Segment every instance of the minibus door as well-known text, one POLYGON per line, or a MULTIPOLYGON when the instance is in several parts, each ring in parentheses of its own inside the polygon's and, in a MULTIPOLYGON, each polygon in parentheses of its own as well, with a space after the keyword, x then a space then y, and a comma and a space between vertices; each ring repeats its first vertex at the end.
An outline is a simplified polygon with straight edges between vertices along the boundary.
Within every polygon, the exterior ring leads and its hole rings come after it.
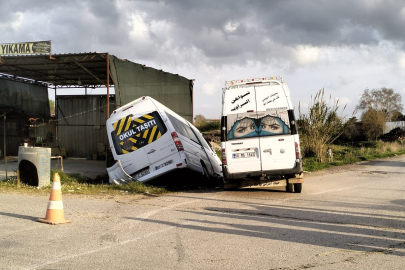
POLYGON ((291 134, 289 116, 288 117, 289 100, 284 91, 283 86, 277 84, 273 85, 267 85, 256 86, 257 108, 260 144, 262 161, 262 171, 267 171, 293 168, 295 165, 295 145, 294 138, 291 134))
POLYGON ((227 129, 228 139, 226 143, 226 156, 229 173, 233 174, 238 173, 242 173, 252 171, 261 171, 261 155, 258 134, 258 129, 256 125, 257 114, 256 111, 256 104, 255 89, 253 85, 240 85, 235 88, 227 90, 224 100, 225 109, 224 114, 227 115, 227 129))

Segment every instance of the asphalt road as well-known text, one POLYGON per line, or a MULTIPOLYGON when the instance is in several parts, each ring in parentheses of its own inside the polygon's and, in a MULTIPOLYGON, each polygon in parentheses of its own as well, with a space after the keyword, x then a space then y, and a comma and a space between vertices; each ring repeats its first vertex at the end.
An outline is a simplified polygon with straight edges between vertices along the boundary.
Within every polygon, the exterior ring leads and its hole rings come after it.
POLYGON ((405 155, 393 158, 337 168, 333 170, 306 175, 302 194, 297 194, 276 190, 257 189, 233 191, 224 191, 220 189, 180 192, 158 197, 143 197, 120 196, 103 199, 77 198, 67 194, 63 196, 65 217, 74 221, 70 224, 50 225, 36 222, 37 217, 44 218, 49 197, 38 197, 4 194, 0 194, 0 269, 282 269, 405 269, 405 263, 405 155))

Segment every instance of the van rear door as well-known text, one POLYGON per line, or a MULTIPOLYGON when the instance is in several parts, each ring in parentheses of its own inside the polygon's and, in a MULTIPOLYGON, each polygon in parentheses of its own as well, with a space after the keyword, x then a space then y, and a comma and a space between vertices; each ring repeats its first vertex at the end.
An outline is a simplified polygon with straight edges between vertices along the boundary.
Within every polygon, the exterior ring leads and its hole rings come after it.
POLYGON ((287 86, 276 84, 255 85, 257 104, 258 123, 260 131, 259 133, 261 153, 262 163, 262 170, 265 171, 294 168, 295 164, 295 145, 294 136, 291 135, 289 114, 287 109, 291 108, 289 93, 287 86))
POLYGON ((148 99, 136 104, 136 110, 131 107, 124 108, 128 113, 122 118, 107 122, 111 126, 109 131, 111 135, 111 139, 118 159, 122 161, 122 167, 129 175, 144 169, 149 171, 149 166, 160 159, 166 157, 164 154, 171 151, 172 148, 176 149, 173 141, 155 105, 148 99))
POLYGON ((241 173, 249 171, 261 171, 261 154, 258 136, 258 130, 256 126, 257 119, 255 90, 253 85, 240 85, 236 87, 227 90, 224 99, 224 114, 227 115, 227 126, 228 140, 226 143, 226 157, 228 165, 228 169, 230 174, 241 173))
MULTIPOLYGON (((151 120, 154 122, 159 122, 161 125, 156 125, 150 128, 146 126, 141 136, 145 141, 146 145, 144 146, 144 150, 150 163, 150 164, 154 164, 161 160, 165 159, 172 155, 177 153, 177 149, 171 134, 170 132, 165 132, 165 128, 161 126, 165 125, 161 115, 155 112, 156 115, 150 114, 148 115, 152 116, 151 120)), ((139 122, 140 127, 148 123, 148 119, 136 119, 135 122, 139 122)), ((164 119, 167 120, 167 118, 164 119)))

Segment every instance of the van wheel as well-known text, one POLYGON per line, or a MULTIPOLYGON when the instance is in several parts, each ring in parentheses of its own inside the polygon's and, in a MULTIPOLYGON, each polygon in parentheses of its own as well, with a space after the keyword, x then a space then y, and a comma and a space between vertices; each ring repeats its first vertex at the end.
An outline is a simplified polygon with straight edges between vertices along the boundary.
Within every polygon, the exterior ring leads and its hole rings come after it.
POLYGON ((302 189, 302 183, 295 183, 294 185, 294 189, 295 193, 301 193, 302 189))
POLYGON ((210 177, 208 171, 205 166, 205 165, 202 166, 203 172, 203 176, 206 180, 210 180, 210 177))
POLYGON ((226 180, 224 180, 223 184, 224 190, 230 191, 237 190, 238 188, 238 183, 232 181, 226 180))
POLYGON ((294 188, 293 184, 291 184, 287 182, 286 188, 286 192, 288 192, 292 193, 294 188))

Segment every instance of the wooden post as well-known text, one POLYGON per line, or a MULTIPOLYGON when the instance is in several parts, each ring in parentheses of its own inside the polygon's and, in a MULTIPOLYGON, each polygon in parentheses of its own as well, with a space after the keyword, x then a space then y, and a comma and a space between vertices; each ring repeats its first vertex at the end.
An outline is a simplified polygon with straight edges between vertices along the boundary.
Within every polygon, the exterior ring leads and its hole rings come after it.
POLYGON ((109 55, 107 52, 107 120, 109 117, 110 112, 109 103, 109 77, 110 73, 109 64, 109 55))
POLYGON ((4 134, 3 132, 4 136, 4 155, 5 165, 6 177, 6 181, 8 177, 7 166, 7 162, 6 147, 7 149, 6 144, 6 113, 4 113, 4 134))

